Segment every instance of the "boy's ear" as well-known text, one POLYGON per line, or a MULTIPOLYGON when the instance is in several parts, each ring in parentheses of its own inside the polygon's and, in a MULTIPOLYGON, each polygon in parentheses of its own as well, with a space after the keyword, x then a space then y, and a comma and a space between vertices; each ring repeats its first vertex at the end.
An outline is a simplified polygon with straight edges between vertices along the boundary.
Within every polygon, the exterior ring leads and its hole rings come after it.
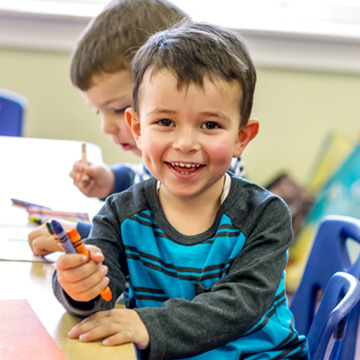
POLYGON ((138 118, 138 115, 133 108, 127 108, 125 111, 125 116, 127 123, 127 124, 131 131, 136 142, 138 148, 141 150, 141 131, 140 122, 138 118))
POLYGON ((237 157, 241 155, 244 150, 249 143, 257 134, 259 130, 259 121, 256 119, 250 119, 247 124, 246 126, 239 130, 238 135, 238 136, 234 149, 233 157, 237 157))

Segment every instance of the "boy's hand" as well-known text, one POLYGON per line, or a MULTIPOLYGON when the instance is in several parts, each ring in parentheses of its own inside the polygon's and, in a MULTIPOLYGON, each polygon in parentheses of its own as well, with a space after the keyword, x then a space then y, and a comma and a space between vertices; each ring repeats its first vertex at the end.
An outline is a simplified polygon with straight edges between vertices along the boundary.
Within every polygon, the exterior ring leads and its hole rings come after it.
POLYGON ((115 176, 113 172, 109 166, 103 165, 98 165, 90 163, 89 162, 85 170, 84 164, 80 161, 75 162, 71 171, 69 175, 73 180, 74 185, 85 195, 89 197, 95 197, 103 199, 110 195, 114 192, 115 184, 115 176), (82 180, 85 171, 89 178, 89 182, 85 185, 82 180))
POLYGON ((90 254, 90 261, 88 262, 86 256, 81 254, 66 254, 62 255, 57 259, 56 264, 58 282, 59 282, 63 289, 73 300, 85 302, 89 301, 95 298, 107 287, 109 280, 106 276, 108 270, 106 266, 102 265, 104 257, 100 249, 94 246, 89 245, 87 248, 90 254))
POLYGON ((105 338, 103 339, 103 345, 112 346, 131 342, 136 344, 137 348, 142 350, 147 348, 149 346, 150 340, 149 334, 143 322, 135 310, 127 309, 113 309, 108 311, 101 311, 85 319, 77 325, 68 333, 71 338, 78 338, 82 341, 87 342, 105 338))
MULTIPOLYGON (((63 252, 63 248, 53 237, 49 232, 46 224, 42 224, 33 230, 28 234, 28 239, 29 245, 32 250, 34 255, 39 256, 44 256, 51 253, 59 251, 63 252)), ((77 225, 73 222, 64 220, 58 220, 57 220, 65 230, 66 230, 77 225)))

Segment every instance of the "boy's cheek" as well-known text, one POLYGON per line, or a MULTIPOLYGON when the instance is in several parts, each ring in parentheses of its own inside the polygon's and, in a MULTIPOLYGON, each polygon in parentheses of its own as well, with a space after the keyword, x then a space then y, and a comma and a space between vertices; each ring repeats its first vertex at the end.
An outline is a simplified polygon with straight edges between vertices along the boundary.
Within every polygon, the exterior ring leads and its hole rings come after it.
POLYGON ((211 157, 211 161, 216 164, 223 165, 227 163, 229 163, 229 167, 233 156, 233 148, 232 148, 228 146, 224 140, 224 145, 217 146, 213 148, 210 155, 211 157))

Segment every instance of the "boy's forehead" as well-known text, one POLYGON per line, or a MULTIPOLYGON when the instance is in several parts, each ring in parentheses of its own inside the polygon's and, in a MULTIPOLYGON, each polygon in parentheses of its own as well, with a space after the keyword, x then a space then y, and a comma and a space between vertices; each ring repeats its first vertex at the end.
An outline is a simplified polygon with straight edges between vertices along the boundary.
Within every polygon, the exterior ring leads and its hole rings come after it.
POLYGON ((132 74, 130 70, 120 70, 120 71, 109 73, 102 72, 98 73, 94 73, 91 78, 91 82, 92 86, 97 86, 108 83, 109 84, 117 84, 117 85, 122 87, 129 86, 129 83, 132 88, 133 82, 132 74))
POLYGON ((235 81, 229 82, 223 79, 216 77, 211 79, 209 76, 205 75, 201 85, 193 82, 180 84, 178 78, 174 72, 165 68, 160 69, 148 68, 144 73, 139 89, 139 103, 140 107, 145 97, 151 97, 151 103, 156 103, 165 102, 166 106, 170 106, 170 99, 177 99, 176 103, 180 103, 182 98, 187 98, 186 102, 196 103, 204 98, 215 99, 211 103, 211 107, 220 109, 226 104, 227 110, 233 109, 236 117, 240 120, 240 109, 242 97, 242 89, 239 83, 235 81), (216 101, 220 99, 226 99, 226 102, 216 101), (156 92, 161 97, 153 96, 156 92))
POLYGON ((195 86, 199 92, 205 92, 210 87, 215 88, 222 93, 226 92, 226 89, 230 88, 232 89, 231 94, 240 100, 242 96, 242 88, 238 82, 234 81, 230 82, 219 77, 205 74, 200 85, 196 83, 190 79, 181 82, 178 77, 175 71, 165 68, 157 68, 150 66, 145 71, 140 83, 140 88, 144 88, 147 85, 153 84, 160 85, 169 82, 174 83, 178 92, 185 90, 185 91, 191 86, 195 86))
POLYGON ((169 77, 176 78, 176 77, 175 73, 166 68, 156 68, 153 66, 149 66, 145 71, 142 80, 142 84, 151 82, 156 78, 157 80, 159 76, 164 77, 169 77))
POLYGON ((108 74, 103 73, 93 76, 92 83, 90 88, 81 92, 87 101, 94 105, 104 104, 114 100, 119 99, 130 98, 132 101, 132 96, 133 80, 131 72, 127 71, 122 71, 114 73, 108 74))

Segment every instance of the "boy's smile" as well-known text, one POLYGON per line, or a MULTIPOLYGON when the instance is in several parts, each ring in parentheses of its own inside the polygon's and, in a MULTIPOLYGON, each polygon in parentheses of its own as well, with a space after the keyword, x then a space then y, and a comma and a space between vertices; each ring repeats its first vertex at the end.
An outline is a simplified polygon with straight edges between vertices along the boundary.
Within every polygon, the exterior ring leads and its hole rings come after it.
POLYGON ((179 197, 196 197, 208 194, 220 196, 223 182, 223 176, 229 167, 233 157, 239 156, 248 142, 244 137, 239 129, 240 119, 239 105, 241 93, 240 86, 236 83, 228 83, 219 79, 212 81, 205 76, 203 87, 193 84, 179 88, 177 79, 172 72, 163 69, 153 74, 151 68, 146 71, 140 87, 139 104, 139 114, 130 109, 127 114, 128 122, 133 129, 134 135, 138 145, 141 149, 146 167, 162 184, 161 191, 166 191, 169 195, 179 197))
POLYGON ((202 165, 198 164, 191 163, 173 162, 172 162, 168 165, 170 165, 173 171, 177 171, 181 173, 182 174, 188 175, 188 174, 196 172, 202 165))

